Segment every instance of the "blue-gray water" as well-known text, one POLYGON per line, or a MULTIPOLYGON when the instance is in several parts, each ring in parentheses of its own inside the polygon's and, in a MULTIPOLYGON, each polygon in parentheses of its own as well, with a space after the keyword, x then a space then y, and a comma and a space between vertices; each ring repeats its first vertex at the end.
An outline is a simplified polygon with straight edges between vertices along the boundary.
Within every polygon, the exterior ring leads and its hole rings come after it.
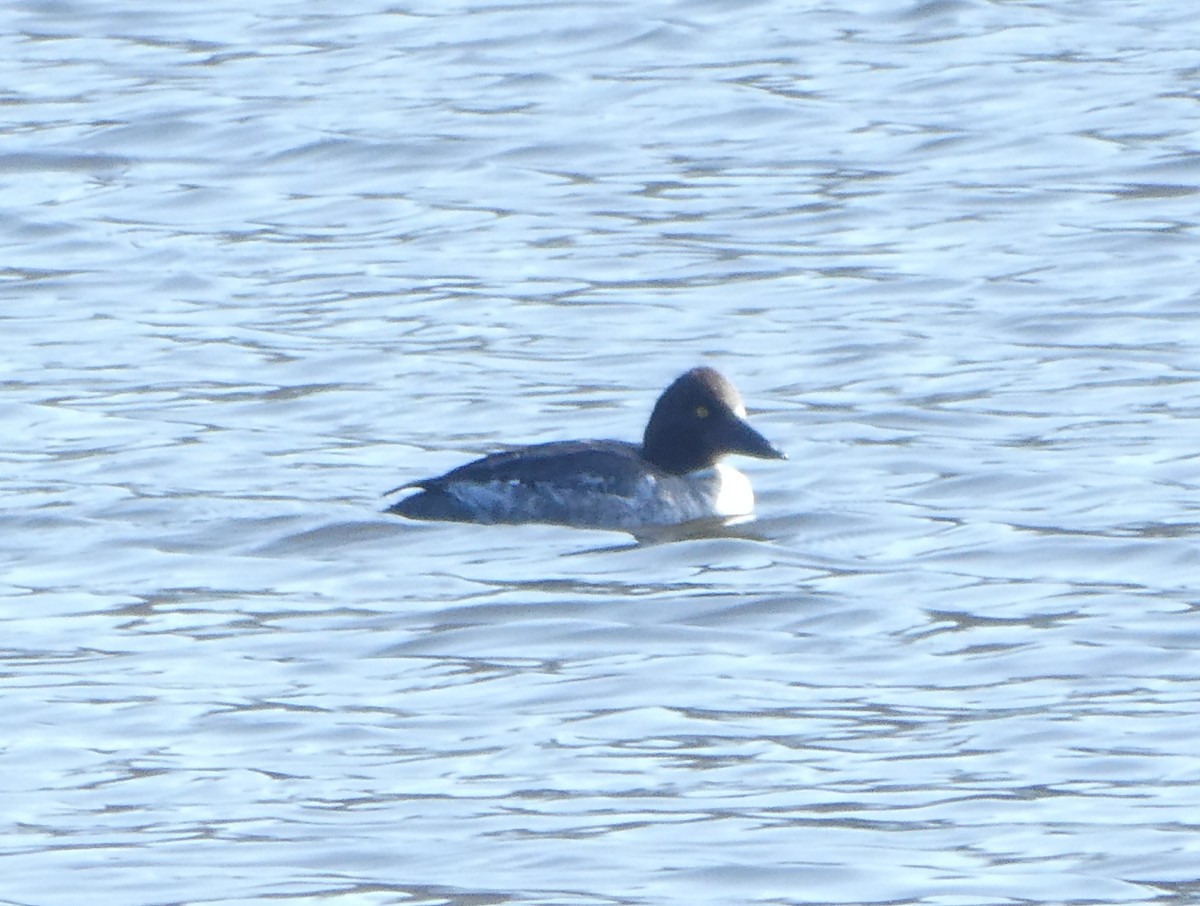
POLYGON ((0 9, 0 326, 3 338, 0 735, 0 903, 43 906, 307 901, 338 904, 1191 903, 1200 898, 1200 458, 1200 67, 1194 2, 730 2, 109 4, 46 0, 0 9), (588 436, 636 438, 659 390, 696 363, 717 365, 742 387, 757 427, 791 454, 788 463, 748 461, 761 516, 745 534, 639 546, 623 535, 551 528, 414 525, 381 515, 381 492, 503 444, 588 436))

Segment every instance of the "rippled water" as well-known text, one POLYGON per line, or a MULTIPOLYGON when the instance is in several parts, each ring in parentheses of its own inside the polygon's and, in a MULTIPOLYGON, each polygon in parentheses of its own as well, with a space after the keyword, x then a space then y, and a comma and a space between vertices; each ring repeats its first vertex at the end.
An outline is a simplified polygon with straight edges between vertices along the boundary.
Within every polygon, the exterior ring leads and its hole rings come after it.
POLYGON ((1 902, 149 904, 286 900, 368 903, 1191 903, 1200 895, 1198 536, 1200 71, 1193 4, 967 2, 810 4, 693 3, 149 6, 26 1, 0 10, 3 403, 3 714, 0 718, 1 902), (704 361, 728 372, 746 395, 755 425, 792 455, 788 463, 750 462, 761 518, 743 532, 656 545, 605 532, 410 524, 382 515, 380 492, 504 444, 587 436, 636 438, 657 392, 682 369, 704 361))

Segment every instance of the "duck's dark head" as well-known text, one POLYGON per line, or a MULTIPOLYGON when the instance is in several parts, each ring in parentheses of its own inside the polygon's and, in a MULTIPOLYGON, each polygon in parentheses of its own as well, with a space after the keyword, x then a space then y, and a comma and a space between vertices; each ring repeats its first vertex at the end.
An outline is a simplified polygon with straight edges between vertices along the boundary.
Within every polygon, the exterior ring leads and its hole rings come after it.
POLYGON ((674 381, 659 398, 650 417, 643 439, 643 456, 661 469, 677 475, 713 466, 726 454, 738 453, 759 458, 782 459, 787 457, 747 423, 745 409, 739 393, 729 380, 712 368, 698 367, 687 372, 674 381))

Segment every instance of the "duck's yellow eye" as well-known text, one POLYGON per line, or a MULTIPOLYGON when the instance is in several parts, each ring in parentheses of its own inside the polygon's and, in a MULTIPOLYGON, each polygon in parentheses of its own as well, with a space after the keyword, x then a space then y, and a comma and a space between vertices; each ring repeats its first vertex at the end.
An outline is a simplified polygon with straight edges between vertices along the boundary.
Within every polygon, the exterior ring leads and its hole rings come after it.
POLYGON ((696 417, 703 419, 708 417, 710 413, 707 407, 703 405, 699 405, 695 410, 696 417))

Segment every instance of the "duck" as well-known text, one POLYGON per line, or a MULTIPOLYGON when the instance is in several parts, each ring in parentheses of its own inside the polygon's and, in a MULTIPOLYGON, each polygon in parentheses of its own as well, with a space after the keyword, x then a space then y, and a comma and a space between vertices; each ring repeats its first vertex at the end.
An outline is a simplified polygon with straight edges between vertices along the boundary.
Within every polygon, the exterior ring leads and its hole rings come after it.
POLYGON ((616 440, 568 440, 521 446, 481 457, 436 477, 410 482, 386 493, 409 492, 385 511, 408 519, 506 525, 533 523, 623 531, 680 525, 701 520, 742 521, 753 517, 755 499, 749 477, 721 460, 732 454, 783 461, 787 456, 750 425, 741 396, 730 380, 713 368, 700 365, 679 376, 660 395, 651 412, 640 444, 616 440))

